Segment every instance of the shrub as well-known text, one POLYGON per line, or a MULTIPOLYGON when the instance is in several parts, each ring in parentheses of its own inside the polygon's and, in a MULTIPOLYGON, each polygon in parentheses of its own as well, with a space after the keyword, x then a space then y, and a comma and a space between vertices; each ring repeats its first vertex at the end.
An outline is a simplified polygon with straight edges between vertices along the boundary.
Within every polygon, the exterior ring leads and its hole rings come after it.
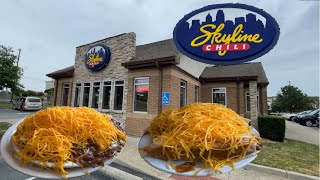
POLYGON ((276 141, 282 142, 284 140, 285 134, 285 120, 283 117, 271 116, 259 116, 258 119, 258 129, 261 137, 276 141))

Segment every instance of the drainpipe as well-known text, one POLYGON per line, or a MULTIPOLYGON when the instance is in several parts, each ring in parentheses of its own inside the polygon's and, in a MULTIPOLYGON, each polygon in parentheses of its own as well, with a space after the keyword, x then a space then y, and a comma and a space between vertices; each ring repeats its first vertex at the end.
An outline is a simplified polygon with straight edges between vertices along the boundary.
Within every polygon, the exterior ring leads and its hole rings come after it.
POLYGON ((240 88, 239 78, 237 78, 237 112, 240 116, 240 92, 239 88, 240 88))
POLYGON ((162 111, 162 93, 163 83, 162 85, 163 77, 163 69, 160 67, 159 62, 160 61, 156 61, 155 64, 156 66, 159 70, 159 75, 158 88, 159 86, 158 91, 158 113, 161 113, 162 111))
POLYGON ((57 97, 58 85, 58 79, 54 79, 56 80, 55 87, 55 91, 54 102, 54 106, 56 106, 57 97))

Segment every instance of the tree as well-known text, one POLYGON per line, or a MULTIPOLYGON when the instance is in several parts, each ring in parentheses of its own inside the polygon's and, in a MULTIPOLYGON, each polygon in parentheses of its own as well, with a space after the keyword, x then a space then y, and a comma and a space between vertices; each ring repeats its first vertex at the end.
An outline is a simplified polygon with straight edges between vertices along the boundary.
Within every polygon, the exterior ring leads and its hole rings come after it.
POLYGON ((272 103, 271 107, 271 111, 274 112, 291 112, 289 113, 307 110, 311 109, 310 108, 310 101, 307 95, 303 93, 302 92, 299 88, 291 85, 288 85, 281 88, 281 92, 277 94, 277 96, 276 100, 272 103))
POLYGON ((17 60, 17 58, 14 54, 12 48, 3 46, 4 45, 0 45, 0 90, 2 90, 5 88, 10 88, 12 92, 13 92, 23 87, 19 82, 20 79, 22 75, 22 69, 15 65, 17 60))

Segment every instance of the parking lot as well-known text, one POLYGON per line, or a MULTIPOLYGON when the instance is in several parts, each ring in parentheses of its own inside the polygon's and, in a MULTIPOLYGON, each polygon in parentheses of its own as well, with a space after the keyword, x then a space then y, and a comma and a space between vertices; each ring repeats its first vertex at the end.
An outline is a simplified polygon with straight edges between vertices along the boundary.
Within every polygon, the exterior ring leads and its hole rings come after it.
POLYGON ((287 121, 286 119, 286 133, 285 137, 289 139, 292 139, 301 141, 317 145, 319 146, 319 128, 317 127, 309 127, 303 126, 297 123, 291 121, 287 121))

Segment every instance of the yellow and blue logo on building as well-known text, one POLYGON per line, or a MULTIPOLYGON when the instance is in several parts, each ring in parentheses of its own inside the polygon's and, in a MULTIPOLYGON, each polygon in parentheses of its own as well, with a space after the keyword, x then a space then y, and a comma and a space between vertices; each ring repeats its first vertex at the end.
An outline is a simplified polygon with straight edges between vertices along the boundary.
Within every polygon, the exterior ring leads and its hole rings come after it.
POLYGON ((87 68, 93 71, 97 71, 107 66, 109 63, 111 55, 109 47, 106 46, 102 44, 98 44, 89 48, 89 49, 85 55, 85 64, 87 68))
POLYGON ((269 52, 276 44, 279 38, 280 31, 279 26, 276 21, 272 16, 261 9, 251 6, 243 4, 219 4, 207 6, 192 12, 184 16, 177 24, 173 33, 173 39, 178 50, 190 58, 204 63, 225 65, 232 64, 237 64, 253 60, 269 52))

